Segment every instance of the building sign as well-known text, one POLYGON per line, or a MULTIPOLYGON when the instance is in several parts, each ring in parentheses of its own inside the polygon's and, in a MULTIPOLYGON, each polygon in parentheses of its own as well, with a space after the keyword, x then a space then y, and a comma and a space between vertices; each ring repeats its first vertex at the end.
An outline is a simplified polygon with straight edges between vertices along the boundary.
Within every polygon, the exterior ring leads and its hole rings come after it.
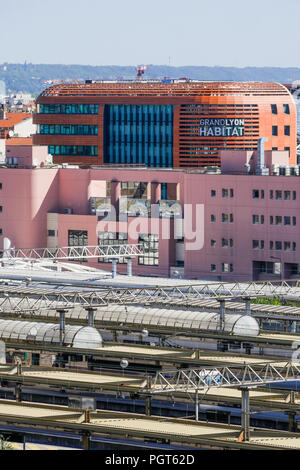
POLYGON ((236 119, 200 119, 200 124, 199 133, 200 137, 239 137, 244 136, 244 132, 245 120, 243 119, 236 119))

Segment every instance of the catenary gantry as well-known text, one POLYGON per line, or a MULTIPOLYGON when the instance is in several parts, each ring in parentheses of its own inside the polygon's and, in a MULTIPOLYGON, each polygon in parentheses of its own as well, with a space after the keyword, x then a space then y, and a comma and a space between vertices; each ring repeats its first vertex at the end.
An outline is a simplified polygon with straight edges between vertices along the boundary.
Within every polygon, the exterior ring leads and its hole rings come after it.
POLYGON ((295 301, 300 301, 300 282, 296 281, 291 286, 286 280, 279 283, 269 282, 231 283, 205 283, 196 285, 164 287, 121 287, 114 285, 93 286, 92 290, 77 287, 76 289, 63 289, 32 287, 5 285, 0 285, 0 311, 20 310, 37 310, 42 308, 55 309, 60 307, 69 308, 75 305, 98 306, 111 303, 128 305, 135 304, 148 305, 152 304, 169 306, 192 307, 203 307, 203 300, 208 298, 217 299, 221 301, 239 298, 251 299, 257 297, 276 298, 295 301), (11 297, 20 299, 10 306, 11 297))
POLYGON ((142 245, 134 244, 123 244, 119 245, 90 246, 72 246, 53 248, 10 248, 3 251, 3 258, 23 260, 30 261, 48 259, 57 261, 62 260, 77 260, 99 258, 118 259, 122 257, 135 257, 143 254, 144 253, 142 245))

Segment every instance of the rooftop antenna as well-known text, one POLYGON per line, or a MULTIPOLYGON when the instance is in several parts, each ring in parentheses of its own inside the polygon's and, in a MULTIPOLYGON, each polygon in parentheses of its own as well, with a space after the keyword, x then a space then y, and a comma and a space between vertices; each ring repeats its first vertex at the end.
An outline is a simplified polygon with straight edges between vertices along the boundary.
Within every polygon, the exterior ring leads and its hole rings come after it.
POLYGON ((137 72, 137 79, 140 80, 141 80, 145 72, 145 71, 149 69, 149 66, 145 65, 147 66, 139 66, 136 68, 137 72))

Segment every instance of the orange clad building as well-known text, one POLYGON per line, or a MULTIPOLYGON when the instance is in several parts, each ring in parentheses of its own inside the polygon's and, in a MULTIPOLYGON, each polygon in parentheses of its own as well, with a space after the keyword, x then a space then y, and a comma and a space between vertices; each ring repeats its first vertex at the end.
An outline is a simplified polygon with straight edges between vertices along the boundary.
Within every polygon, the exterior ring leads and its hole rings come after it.
POLYGON ((296 164, 296 108, 293 98, 285 86, 277 83, 247 82, 201 82, 185 80, 163 80, 165 81, 88 82, 81 84, 59 84, 46 89, 37 99, 37 112, 34 116, 34 123, 38 125, 38 131, 34 138, 34 145, 48 145, 55 163, 66 162, 85 166, 106 164, 127 165, 142 165, 161 168, 184 168, 220 165, 220 152, 225 149, 230 150, 256 150, 258 138, 264 137, 268 139, 265 145, 265 150, 288 150, 290 155, 289 164, 296 164))

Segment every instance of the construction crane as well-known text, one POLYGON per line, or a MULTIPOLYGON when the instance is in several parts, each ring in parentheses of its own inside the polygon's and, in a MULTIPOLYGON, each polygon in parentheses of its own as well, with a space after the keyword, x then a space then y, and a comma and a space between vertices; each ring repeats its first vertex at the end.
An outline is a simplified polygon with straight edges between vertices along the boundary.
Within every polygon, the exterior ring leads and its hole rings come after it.
POLYGON ((145 65, 146 66, 139 66, 136 68, 137 72, 137 79, 140 80, 141 80, 145 72, 145 71, 149 69, 149 66, 145 65))

